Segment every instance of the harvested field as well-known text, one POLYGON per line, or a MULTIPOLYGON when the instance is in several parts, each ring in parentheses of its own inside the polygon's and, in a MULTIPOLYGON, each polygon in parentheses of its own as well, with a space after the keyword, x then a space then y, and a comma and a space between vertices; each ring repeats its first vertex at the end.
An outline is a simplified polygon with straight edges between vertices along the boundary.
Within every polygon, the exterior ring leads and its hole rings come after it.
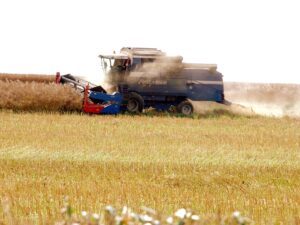
POLYGON ((29 81, 23 82, 18 80, 12 81, 0 81, 0 109, 22 110, 33 111, 72 111, 81 110, 82 106, 82 95, 75 90, 70 87, 66 86, 58 85, 54 83, 42 83, 34 81, 29 81))
POLYGON ((15 81, 30 82, 34 82, 32 81, 39 83, 51 83, 55 81, 55 75, 46 75, 28 74, 14 74, 0 73, 0 81, 15 81))
MULTIPOLYGON (((240 117, 223 115, 198 119, 186 118, 150 116, 92 116, 75 114, 43 113, 14 113, 2 111, 0 115, 0 198, 8 200, 11 204, 11 214, 20 221, 35 224, 51 224, 60 219, 60 210, 64 196, 69 196, 70 202, 77 214, 81 211, 100 212, 105 205, 111 204, 119 209, 126 204, 137 211, 143 206, 152 207, 167 215, 182 207, 193 209, 200 215, 209 215, 214 214, 229 215, 236 210, 249 217, 261 225, 280 224, 296 225, 300 214, 300 157, 299 153, 300 139, 300 120, 290 118, 240 117)), ((0 207, 0 223, 9 224, 9 220, 0 207)))

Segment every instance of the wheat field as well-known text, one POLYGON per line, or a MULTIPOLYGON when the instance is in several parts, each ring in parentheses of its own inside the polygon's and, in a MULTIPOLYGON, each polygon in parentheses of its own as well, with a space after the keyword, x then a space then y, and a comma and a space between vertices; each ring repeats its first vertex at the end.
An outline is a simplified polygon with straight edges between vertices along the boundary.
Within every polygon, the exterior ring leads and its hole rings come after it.
POLYGON ((33 81, 28 81, 24 82, 17 80, 11 80, 1 81, 0 79, 0 109, 8 109, 20 111, 20 110, 25 111, 81 111, 82 107, 83 97, 81 93, 72 88, 68 86, 59 85, 54 83, 44 83, 33 81))
MULTIPOLYGON (((238 210, 260 224, 299 224, 300 208, 300 119, 284 118, 279 119, 253 116, 243 116, 213 115, 198 119, 177 117, 168 115, 162 116, 132 116, 128 115, 110 116, 92 116, 75 113, 16 113, 0 111, 0 199, 10 205, 10 215, 20 223, 39 224, 52 224, 59 219, 63 198, 67 195, 76 212, 87 210, 93 212, 99 211, 108 203, 118 208, 127 205, 138 211, 141 206, 149 206, 167 214, 184 207, 193 209, 201 215, 210 215, 215 213, 226 215, 238 210)), ((0 223, 9 224, 10 218, 0 206, 0 223)))
POLYGON ((5 73, 0 73, 0 81, 13 81, 30 82, 47 83, 51 83, 55 81, 55 75, 47 75, 29 74, 23 74, 5 73))
POLYGON ((0 109, 7 109, 17 111, 60 111, 58 112, 67 111, 82 111, 83 96, 79 91, 67 86, 55 84, 55 76, 53 75, 14 74, 0 73, 0 109))

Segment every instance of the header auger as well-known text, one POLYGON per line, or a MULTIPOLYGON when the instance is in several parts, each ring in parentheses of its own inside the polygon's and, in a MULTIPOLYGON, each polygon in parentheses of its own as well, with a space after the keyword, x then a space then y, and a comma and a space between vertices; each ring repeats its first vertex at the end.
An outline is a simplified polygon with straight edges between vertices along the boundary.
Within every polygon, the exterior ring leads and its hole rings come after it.
POLYGON ((65 75, 61 75, 58 71, 56 74, 56 83, 67 84, 65 85, 70 85, 74 88, 79 90, 84 94, 83 103, 83 111, 87 113, 98 114, 118 114, 121 110, 122 96, 120 93, 108 94, 106 92, 101 86, 97 86, 86 81, 82 79, 75 78, 75 77, 69 74, 65 75))

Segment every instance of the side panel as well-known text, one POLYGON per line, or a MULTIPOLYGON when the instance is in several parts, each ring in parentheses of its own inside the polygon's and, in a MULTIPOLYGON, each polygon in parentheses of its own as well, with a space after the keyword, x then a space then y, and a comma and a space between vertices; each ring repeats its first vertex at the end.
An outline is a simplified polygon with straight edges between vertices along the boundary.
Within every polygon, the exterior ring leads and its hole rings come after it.
POLYGON ((187 83, 188 91, 187 95, 191 100, 202 101, 210 101, 223 102, 224 98, 224 90, 223 83, 222 74, 218 72, 212 72, 208 70, 199 69, 195 68, 196 69, 184 69, 183 74, 188 78, 187 83))
POLYGON ((148 95, 155 95, 166 96, 170 95, 173 96, 182 95, 186 96, 187 92, 187 79, 180 74, 176 74, 173 76, 164 76, 159 73, 141 72, 132 72, 128 78, 127 77, 127 82, 129 87, 129 91, 134 91, 148 95))
POLYGON ((143 96, 144 100, 153 103, 156 101, 159 102, 172 102, 177 103, 187 98, 197 101, 210 101, 223 102, 224 98, 223 81, 221 73, 214 71, 210 71, 205 69, 193 68, 184 68, 180 74, 176 74, 173 76, 153 76, 149 73, 134 73, 127 78, 128 92, 136 92, 143 96))

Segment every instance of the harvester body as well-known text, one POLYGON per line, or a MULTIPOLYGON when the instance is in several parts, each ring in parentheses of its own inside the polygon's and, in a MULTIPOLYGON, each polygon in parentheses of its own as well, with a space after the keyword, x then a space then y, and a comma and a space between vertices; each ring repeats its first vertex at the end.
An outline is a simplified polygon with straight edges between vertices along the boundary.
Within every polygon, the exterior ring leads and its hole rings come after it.
MULTIPOLYGON (((163 110, 168 109, 172 106, 179 107, 181 103, 185 102, 189 99, 195 101, 214 101, 220 103, 224 102, 223 75, 217 71, 217 65, 213 64, 190 64, 182 62, 183 58, 180 56, 172 57, 168 56, 163 52, 154 48, 122 48, 119 54, 105 55, 100 55, 103 69, 106 75, 107 81, 111 83, 117 91, 124 96, 124 104, 127 104, 134 92, 142 98, 136 100, 136 104, 143 104, 139 109, 152 107, 163 110)), ((191 113, 191 109, 183 113, 191 113)), ((179 108, 178 112, 183 112, 179 108)), ((188 107, 192 107, 190 103, 188 107)))
POLYGON ((122 48, 119 54, 99 55, 102 67, 106 77, 106 81, 110 83, 115 92, 110 94, 102 87, 91 84, 86 81, 76 78, 69 74, 61 76, 57 74, 56 82, 69 84, 85 93, 84 98, 83 111, 88 113, 107 114, 117 114, 123 111, 128 111, 134 113, 141 112, 145 109, 152 107, 158 110, 167 110, 174 109, 178 112, 189 116, 193 111, 193 106, 189 100, 196 101, 214 101, 220 103, 224 103, 224 91, 222 74, 218 72, 216 64, 188 64, 182 62, 183 58, 179 56, 172 57, 168 56, 163 52, 155 48, 122 48))

